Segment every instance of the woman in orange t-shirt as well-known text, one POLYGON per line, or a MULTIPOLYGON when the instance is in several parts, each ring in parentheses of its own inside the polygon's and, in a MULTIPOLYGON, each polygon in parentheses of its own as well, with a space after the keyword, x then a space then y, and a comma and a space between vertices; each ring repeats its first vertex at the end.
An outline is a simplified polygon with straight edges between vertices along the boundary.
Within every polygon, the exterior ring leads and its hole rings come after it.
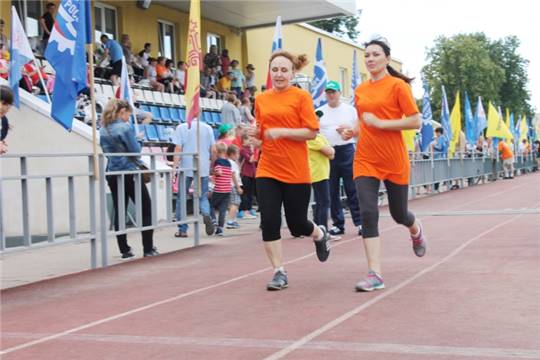
POLYGON ((273 279, 267 284, 267 290, 280 290, 288 286, 288 278, 283 266, 282 244, 280 231, 281 223, 281 207, 284 206, 287 224, 292 234, 309 236, 313 238, 319 260, 325 262, 329 254, 328 235, 324 227, 317 227, 307 216, 311 190, 311 182, 306 141, 316 137, 319 127, 310 93, 291 85, 295 73, 308 63, 305 55, 296 56, 284 51, 279 51, 272 54, 270 61, 270 71, 273 87, 258 96, 255 103, 255 115, 257 127, 249 133, 261 140, 261 155, 256 174, 257 197, 261 216, 262 235, 267 255, 274 269, 273 279))
POLYGON ((409 175, 409 161, 401 130, 418 129, 422 121, 409 85, 411 80, 390 66, 390 48, 383 40, 373 40, 365 45, 365 62, 371 78, 355 89, 355 104, 360 122, 359 129, 338 128, 345 140, 359 133, 357 148, 353 165, 353 174, 362 217, 363 240, 369 269, 367 278, 356 284, 357 291, 369 291, 385 288, 381 274, 380 253, 380 239, 378 229, 378 195, 380 182, 384 181, 387 190, 390 213, 396 222, 405 226, 409 229, 414 251, 417 256, 423 256, 427 247, 421 224, 407 208, 409 175))

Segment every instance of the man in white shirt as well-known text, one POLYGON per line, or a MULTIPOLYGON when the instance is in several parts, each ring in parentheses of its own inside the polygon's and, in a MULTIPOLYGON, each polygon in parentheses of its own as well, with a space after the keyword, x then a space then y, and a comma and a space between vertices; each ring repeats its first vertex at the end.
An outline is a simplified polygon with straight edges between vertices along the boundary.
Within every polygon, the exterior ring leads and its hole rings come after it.
POLYGON ((328 103, 317 109, 324 114, 320 117, 320 131, 328 140, 330 144, 335 150, 335 155, 334 159, 330 161, 330 186, 331 216, 333 223, 333 227, 328 231, 332 235, 337 235, 344 234, 345 222, 340 196, 340 180, 342 179, 345 192, 347 197, 347 201, 353 222, 358 228, 358 235, 361 235, 361 227, 362 221, 357 199, 355 186, 353 179, 353 162, 355 151, 355 139, 343 140, 337 130, 340 127, 345 127, 354 128, 358 121, 356 109, 350 105, 341 102, 341 85, 335 81, 328 81, 325 91, 328 103))
MULTIPOLYGON (((201 179, 200 200, 199 204, 201 213, 203 218, 207 235, 212 235, 215 229, 210 214, 210 206, 208 198, 208 186, 211 161, 215 158, 214 149, 215 140, 213 130, 208 124, 199 121, 194 118, 190 128, 187 123, 180 124, 176 129, 172 142, 176 145, 175 152, 196 153, 199 147, 200 163, 199 174, 201 179), (199 146, 197 146, 197 127, 200 126, 199 137, 199 146)), ((178 168, 190 169, 193 168, 193 155, 177 156, 175 154, 173 168, 175 174, 178 168)), ((186 190, 189 194, 189 189, 194 180, 194 175, 192 170, 185 170, 186 190)), ((179 224, 175 237, 187 237, 188 224, 179 224)), ((176 212, 176 219, 181 221, 180 206, 180 195, 178 191, 177 197, 176 212)))

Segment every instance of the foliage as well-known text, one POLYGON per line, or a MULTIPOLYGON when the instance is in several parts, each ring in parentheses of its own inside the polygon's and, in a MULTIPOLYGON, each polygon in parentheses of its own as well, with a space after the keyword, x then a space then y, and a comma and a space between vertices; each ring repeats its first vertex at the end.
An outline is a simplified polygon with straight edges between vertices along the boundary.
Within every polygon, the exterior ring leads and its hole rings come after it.
POLYGON ((455 94, 459 90, 462 97, 467 92, 473 106, 473 110, 478 97, 480 95, 486 108, 489 101, 503 108, 507 107, 518 115, 525 111, 530 116, 534 113, 529 103, 530 97, 526 89, 528 81, 527 68, 528 61, 524 59, 518 54, 519 40, 515 37, 509 37, 493 42, 482 33, 460 34, 449 38, 442 36, 436 39, 433 47, 426 51, 428 64, 422 69, 422 76, 431 89, 432 106, 435 120, 440 119, 441 96, 441 85, 445 86, 450 110, 455 102, 455 94))
POLYGON ((359 34, 357 28, 359 20, 359 16, 340 16, 337 17, 309 22, 307 23, 311 25, 326 31, 339 36, 347 35, 351 40, 356 40, 359 34))

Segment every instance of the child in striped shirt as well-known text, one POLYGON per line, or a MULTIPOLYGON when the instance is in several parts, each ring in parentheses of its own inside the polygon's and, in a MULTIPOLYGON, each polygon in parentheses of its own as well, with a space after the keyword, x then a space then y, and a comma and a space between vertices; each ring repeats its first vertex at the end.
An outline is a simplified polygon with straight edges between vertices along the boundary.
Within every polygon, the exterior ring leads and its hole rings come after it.
POLYGON ((215 235, 219 236, 223 236, 223 229, 225 222, 226 213, 228 208, 232 189, 233 175, 231 164, 227 157, 227 145, 223 143, 217 143, 216 145, 217 159, 214 164, 213 170, 214 176, 214 190, 211 199, 211 205, 213 209, 212 214, 214 221, 216 216, 214 212, 219 211, 218 226, 215 235))

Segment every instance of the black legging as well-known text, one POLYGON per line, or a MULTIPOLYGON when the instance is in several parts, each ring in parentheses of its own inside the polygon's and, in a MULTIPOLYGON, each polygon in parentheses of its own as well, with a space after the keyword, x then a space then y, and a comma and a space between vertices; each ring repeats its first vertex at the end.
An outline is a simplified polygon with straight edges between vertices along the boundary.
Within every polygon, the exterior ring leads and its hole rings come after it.
MULTIPOLYGON (((378 202, 378 197, 380 185, 380 180, 376 178, 360 176, 355 178, 355 182, 359 205, 362 217, 362 233, 364 238, 379 237, 378 224, 379 217, 378 202)), ((384 183, 387 191, 390 213, 393 219, 398 223, 409 227, 413 225, 415 221, 415 215, 408 210, 408 185, 401 185, 393 183, 385 179, 384 183)))
MULTIPOLYGON (((115 230, 119 231, 118 202, 118 193, 119 185, 117 180, 121 176, 111 175, 105 177, 111 192, 115 214, 114 215, 114 222, 115 230)), ((151 199, 145 184, 143 183, 141 178, 141 198, 142 202, 141 206, 142 210, 142 225, 147 226, 151 225, 151 199)), ((125 204, 126 214, 129 201, 130 197, 135 204, 135 184, 133 175, 124 175, 124 194, 125 204)), ((142 231, 142 240, 144 253, 152 252, 153 246, 153 230, 142 231)), ((131 249, 128 244, 127 239, 127 234, 118 234, 117 238, 119 249, 121 253, 126 253, 131 249)))
POLYGON ((257 178, 256 182, 257 198, 261 215, 261 221, 263 241, 275 241, 281 238, 280 230, 281 226, 281 208, 283 203, 285 213, 286 221, 291 233, 298 236, 303 235, 308 236, 312 234, 314 230, 314 224, 307 217, 311 191, 311 184, 292 184, 286 183, 270 178, 257 178))

